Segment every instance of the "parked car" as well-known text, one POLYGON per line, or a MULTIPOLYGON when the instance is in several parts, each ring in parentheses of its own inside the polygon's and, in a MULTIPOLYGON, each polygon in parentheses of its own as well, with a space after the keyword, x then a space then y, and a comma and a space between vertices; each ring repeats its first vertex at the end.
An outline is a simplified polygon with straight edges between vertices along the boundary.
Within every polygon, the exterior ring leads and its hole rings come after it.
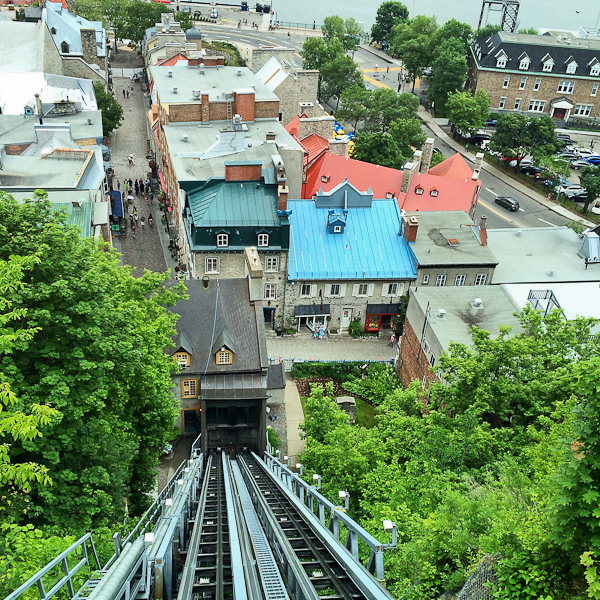
POLYGON ((559 140, 566 142, 571 142, 573 141, 571 137, 567 134, 563 134, 559 133, 560 134, 556 134, 556 138, 559 140))
POLYGON ((578 202, 587 200, 587 191, 582 188, 577 188, 575 189, 568 190, 562 194, 568 199, 575 202, 578 202))
POLYGON ((561 184, 557 187, 556 191, 560 194, 564 194, 568 191, 573 191, 581 188, 580 184, 576 184, 563 180, 562 180, 561 184))
POLYGON ((590 149, 576 147, 573 151, 581 158, 586 158, 592 156, 599 156, 597 153, 590 149))
POLYGON ((441 154, 443 157, 443 153, 439 148, 435 147, 433 149, 433 154, 441 154))
POLYGON ((571 160, 571 168, 577 170, 581 169, 581 168, 586 166, 590 166, 590 164, 588 161, 581 159, 574 159, 576 160, 571 160))
POLYGON ((541 169, 540 168, 534 165, 527 164, 523 165, 519 165, 519 171, 527 175, 532 175, 538 178, 541 171, 541 169))
POLYGON ((495 198, 495 202, 510 211, 518 211, 520 207, 519 202, 510 197, 498 196, 495 198))
POLYGON ((200 10, 196 10, 195 12, 194 10, 194 17, 195 19, 199 19, 202 15, 200 10))
POLYGON ((588 162, 589 164, 597 166, 600 165, 600 156, 594 155, 596 156, 590 156, 583 159, 584 160, 588 162))
POLYGON ((579 158, 578 155, 573 152, 563 151, 565 152, 561 152, 558 156, 565 159, 571 160, 575 160, 579 158))
POLYGON ((476 145, 482 145, 484 141, 485 142, 489 142, 490 139, 491 141, 491 135, 486 133, 477 133, 472 139, 471 141, 476 145))
POLYGON ((210 11, 210 18, 214 19, 218 18, 218 11, 216 7, 212 7, 210 11))
POLYGON ((497 119, 491 119, 486 122, 486 126, 490 126, 495 127, 497 124, 497 119))

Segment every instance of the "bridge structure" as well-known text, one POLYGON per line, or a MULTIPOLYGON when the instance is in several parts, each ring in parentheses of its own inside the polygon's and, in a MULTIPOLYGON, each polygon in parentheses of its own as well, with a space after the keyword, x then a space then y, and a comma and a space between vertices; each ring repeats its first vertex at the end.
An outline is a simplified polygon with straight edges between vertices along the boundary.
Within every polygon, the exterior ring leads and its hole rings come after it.
POLYGON ((340 506, 331 502, 320 493, 321 478, 316 474, 310 484, 302 479, 302 465, 291 466, 289 458, 272 453, 269 445, 262 457, 248 449, 234 454, 219 449, 203 455, 199 437, 193 444, 190 458, 182 463, 167 485, 124 541, 114 534, 115 553, 104 566, 100 566, 91 533, 85 535, 8 596, 5 600, 15 600, 36 591, 40 600, 49 600, 53 597, 94 600, 388 600, 392 598, 385 588, 383 551, 396 545, 396 524, 385 520, 382 528, 391 532, 391 543, 381 543, 348 516, 349 496, 343 489, 339 493, 340 506), (76 585, 84 573, 89 576, 83 584, 76 585))

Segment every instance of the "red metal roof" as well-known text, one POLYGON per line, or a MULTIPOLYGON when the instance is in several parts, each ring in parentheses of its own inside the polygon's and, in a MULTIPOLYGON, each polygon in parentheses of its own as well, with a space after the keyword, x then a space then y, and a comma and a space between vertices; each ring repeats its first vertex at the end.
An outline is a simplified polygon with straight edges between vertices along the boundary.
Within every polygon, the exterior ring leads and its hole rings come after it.
POLYGON ((460 179, 471 178, 473 173, 465 160, 459 152, 454 154, 437 165, 429 169, 429 174, 444 177, 448 177, 454 179, 460 179))
POLYGON ((184 54, 178 53, 170 57, 165 58, 157 63, 156 66, 173 66, 176 62, 184 60, 188 61, 188 57, 184 54))
POLYGON ((305 165, 309 165, 323 153, 329 149, 328 141, 324 138, 316 134, 312 134, 302 140, 302 144, 308 152, 308 156, 305 155, 304 160, 305 165))

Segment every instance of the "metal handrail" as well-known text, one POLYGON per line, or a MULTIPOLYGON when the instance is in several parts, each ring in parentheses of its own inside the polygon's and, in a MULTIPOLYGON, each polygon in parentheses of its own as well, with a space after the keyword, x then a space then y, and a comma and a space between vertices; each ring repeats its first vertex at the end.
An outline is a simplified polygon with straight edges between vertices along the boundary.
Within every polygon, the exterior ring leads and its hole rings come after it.
POLYGON ((20 596, 32 586, 37 584, 38 589, 41 600, 49 600, 63 587, 67 584, 69 595, 72 599, 75 594, 73 587, 72 578, 82 567, 87 565, 90 569, 89 558, 86 543, 89 539, 98 570, 100 565, 93 541, 91 533, 87 533, 45 566, 13 592, 4 600, 14 600, 20 596), (63 570, 65 575, 46 593, 42 578, 60 563, 62 563, 63 570), (82 548, 82 559, 71 569, 68 565, 68 556, 80 547, 82 548))

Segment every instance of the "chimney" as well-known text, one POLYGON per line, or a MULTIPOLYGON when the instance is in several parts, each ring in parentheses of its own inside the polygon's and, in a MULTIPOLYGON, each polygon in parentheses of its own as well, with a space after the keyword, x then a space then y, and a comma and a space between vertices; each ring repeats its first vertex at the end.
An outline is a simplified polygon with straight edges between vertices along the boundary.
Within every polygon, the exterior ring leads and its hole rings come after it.
POLYGON ((424 145, 423 152, 423 157, 421 167, 421 172, 426 174, 429 170, 433 153, 433 149, 435 142, 435 138, 427 138, 424 145))
POLYGON ((486 229, 487 221, 487 216, 483 214, 480 218, 479 230, 480 234, 481 244, 483 246, 487 246, 487 227, 486 229))
POLYGON ((474 172, 472 177, 473 181, 479 179, 479 177, 482 167, 484 157, 483 153, 480 152, 476 154, 475 159, 474 172))
POLYGON ((416 216, 406 217, 406 215, 403 219, 404 233, 405 239, 409 242, 415 242, 417 237, 418 227, 418 220, 416 216))
POLYGON ((233 130, 236 131, 242 131, 242 119, 241 115, 237 114, 236 113, 233 117, 232 122, 233 130))
POLYGON ((43 115, 42 103, 40 97, 40 95, 36 93, 35 96, 36 108, 37 112, 39 115, 43 115))
POLYGON ((423 154, 423 152, 418 150, 414 152, 413 159, 413 163, 416 165, 415 172, 419 172, 420 171, 423 154))
POLYGON ((310 118, 314 116, 314 104, 311 102, 300 102, 299 105, 299 115, 301 116, 303 115, 310 118))
POLYGON ((403 174, 402 176, 401 193, 406 193, 408 190, 413 176, 416 169, 416 165, 411 162, 407 162, 404 166, 403 174))
POLYGON ((275 132, 271 130, 266 133, 266 140, 269 141, 275 141, 275 132))
POLYGON ((278 209, 283 211, 287 210, 287 205, 289 190, 288 186, 278 186, 278 195, 279 207, 278 209))

